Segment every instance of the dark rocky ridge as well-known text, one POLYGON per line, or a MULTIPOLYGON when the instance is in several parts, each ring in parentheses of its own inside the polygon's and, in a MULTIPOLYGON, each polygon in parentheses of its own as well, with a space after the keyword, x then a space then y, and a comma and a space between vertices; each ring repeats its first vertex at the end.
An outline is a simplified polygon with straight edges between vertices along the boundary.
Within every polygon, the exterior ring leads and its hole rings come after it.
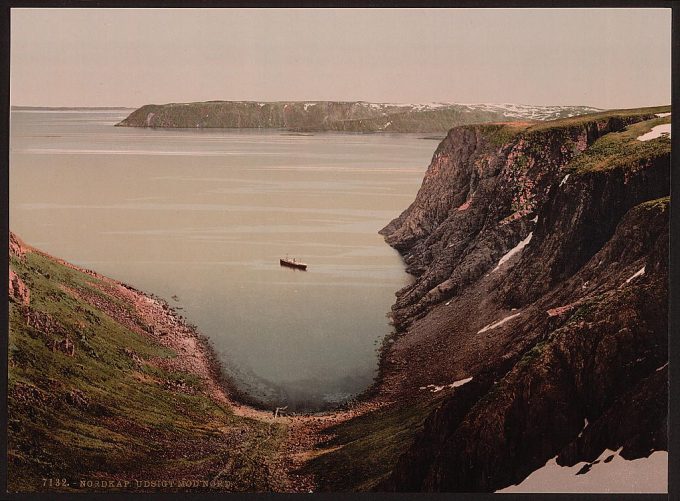
MULTIPOLYGON (((633 113, 607 113, 559 122, 552 127, 542 125, 529 127, 525 124, 466 126, 452 129, 436 151, 415 200, 410 207, 381 231, 387 242, 402 253, 409 272, 417 276, 417 280, 399 292, 393 315, 396 327, 402 330, 430 305, 452 296, 490 270, 502 256, 533 232, 542 243, 528 248, 534 259, 551 259, 556 267, 567 266, 564 270, 547 267, 532 268, 530 272, 538 275, 549 270, 563 277, 577 268, 600 247, 624 212, 634 204, 668 194, 669 151, 640 161, 653 163, 652 168, 615 169, 611 172, 587 171, 573 174, 567 165, 599 138, 613 131, 621 131, 629 124, 654 119, 660 107, 633 113), (570 239, 579 234, 579 228, 569 228, 589 221, 598 221, 582 234, 586 240, 596 237, 593 242, 580 242, 570 239), (593 212, 586 216, 577 211, 580 206, 593 212), (559 186, 568 173, 573 181, 559 186), (563 252, 555 259, 550 257, 553 252, 563 252), (554 224, 564 225, 554 232, 554 224), (565 254, 571 254, 570 260, 563 259, 565 254), (589 201, 579 199, 591 196, 589 201)), ((531 289, 535 295, 539 289, 525 286, 534 280, 513 275, 505 284, 521 280, 521 287, 507 286, 515 291, 531 289)), ((514 302, 522 302, 518 296, 512 298, 514 302)))
POLYGON ((117 125, 122 126, 176 128, 268 128, 307 131, 384 132, 445 132, 454 126, 463 124, 502 121, 517 119, 545 120, 591 113, 597 109, 581 106, 465 105, 459 104, 433 103, 428 105, 371 103, 364 102, 316 101, 255 102, 247 101, 211 101, 195 103, 173 103, 161 105, 146 105, 136 110, 117 125))
POLYGON ((668 107, 607 113, 533 126, 523 124, 468 126, 453 129, 437 149, 414 204, 382 231, 388 242, 400 251, 416 281, 398 293, 392 316, 399 333, 384 353, 381 377, 384 393, 414 396, 422 385, 447 382, 472 376, 473 381, 450 392, 443 404, 426 420, 424 428, 379 489, 407 491, 493 491, 518 482, 555 455, 560 465, 594 460, 605 448, 622 449, 623 458, 645 457, 653 450, 666 449, 667 362, 668 222, 670 158, 670 140, 664 137, 641 143, 636 138, 656 125, 670 120, 654 116, 668 107), (526 247, 497 268, 499 259, 524 240, 526 247), (502 318, 508 321, 489 329, 502 318))

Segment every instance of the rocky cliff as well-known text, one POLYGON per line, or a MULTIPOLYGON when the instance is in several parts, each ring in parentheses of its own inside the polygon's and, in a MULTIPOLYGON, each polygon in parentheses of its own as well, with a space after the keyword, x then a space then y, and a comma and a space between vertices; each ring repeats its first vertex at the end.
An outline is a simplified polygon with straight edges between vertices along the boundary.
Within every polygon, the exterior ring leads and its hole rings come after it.
POLYGON ((666 447, 668 247, 670 140, 665 134, 646 141, 638 138, 670 120, 668 107, 602 113, 535 125, 521 124, 463 126, 451 130, 435 153, 414 203, 382 231, 387 241, 402 253, 415 282, 398 292, 392 316, 398 332, 385 349, 381 371, 382 392, 412 400, 425 397, 433 388, 447 394, 379 489, 417 491, 493 491, 518 482, 555 455, 563 466, 596 459, 605 449, 618 450, 625 459, 639 458, 666 447))
POLYGON ((196 103, 174 103, 162 105, 146 105, 136 110, 117 125, 122 126, 176 128, 270 128, 306 131, 389 132, 444 132, 457 125, 474 123, 504 121, 513 119, 548 120, 598 111, 593 108, 578 106, 474 105, 440 103, 420 104, 395 104, 358 102, 317 101, 302 102, 296 101, 280 102, 212 101, 196 103))

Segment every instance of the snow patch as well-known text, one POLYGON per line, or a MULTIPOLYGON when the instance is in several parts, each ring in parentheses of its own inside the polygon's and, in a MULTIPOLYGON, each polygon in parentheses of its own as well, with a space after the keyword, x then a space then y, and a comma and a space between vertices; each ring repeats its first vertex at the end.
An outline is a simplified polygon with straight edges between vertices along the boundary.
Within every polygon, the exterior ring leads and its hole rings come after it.
POLYGON ((637 137, 637 140, 646 141, 658 138, 664 135, 671 136, 671 124, 662 124, 654 127, 647 133, 637 137))
POLYGON ((584 425, 577 438, 580 438, 583 434, 586 428, 588 427, 589 423, 587 419, 588 418, 584 418, 584 425))
POLYGON ((484 327, 477 332, 477 334, 483 333, 490 330, 494 329, 514 318, 522 314, 521 313, 521 312, 514 314, 494 323, 492 323, 484 327))
POLYGON ((574 106, 540 106, 506 103, 455 103, 461 106, 466 106, 469 110, 501 114, 508 118, 536 120, 550 120, 560 118, 566 116, 573 116, 600 111, 603 111, 597 108, 574 106))
POLYGON ((437 103, 433 102, 431 103, 387 103, 392 106, 401 107, 410 107, 415 110, 420 111, 440 108, 443 107, 449 107, 452 105, 448 103, 437 103))
POLYGON ((665 113, 659 113, 655 115, 658 117, 666 117, 671 115, 671 112, 667 112, 665 113))
POLYGON ((510 259, 515 255, 522 251, 526 245, 530 242, 531 239, 534 232, 530 232, 528 236, 523 240, 517 244, 514 248, 509 251, 501 258, 496 266, 491 273, 493 273, 499 269, 501 265, 502 265, 510 259))
POLYGON ((634 279, 640 276, 645 274, 645 266, 644 266, 625 281, 627 282, 625 283, 629 283, 634 279))
POLYGON ((470 381, 474 378, 470 377, 465 379, 459 380, 449 384, 439 386, 439 385, 430 384, 430 385, 420 387, 418 388, 422 390, 429 389, 432 393, 436 393, 443 390, 445 388, 456 388, 462 386, 470 381))
POLYGON ((470 382, 473 378, 471 377, 456 381, 455 382, 448 385, 450 388, 454 388, 459 387, 470 382))
POLYGON ((385 111, 396 108, 407 109, 418 112, 431 110, 451 108, 464 112, 481 111, 500 115, 504 119, 550 120, 568 116, 573 116, 600 111, 600 109, 580 106, 541 106, 507 103, 447 103, 441 102, 419 103, 374 103, 360 102, 364 105, 375 110, 385 111))
POLYGON ((420 106, 422 106, 430 109, 434 109, 438 108, 451 106, 451 105, 447 103, 436 102, 432 102, 430 103, 426 103, 420 106))
POLYGON ((667 367, 668 366, 668 362, 665 363, 665 364, 655 370, 658 371, 656 372, 661 371, 667 367))
POLYGON ((582 462, 570 467, 557 466, 556 457, 551 459, 542 467, 532 473, 518 485, 510 486, 495 492, 513 493, 668 493, 668 451, 654 451, 649 457, 627 461, 619 455, 621 449, 614 451, 607 449, 592 463, 582 462), (581 474, 576 474, 587 464, 591 465, 589 470, 581 474))
POLYGON ((567 181, 570 176, 570 174, 567 174, 560 183, 559 186, 560 187, 564 185, 567 181))

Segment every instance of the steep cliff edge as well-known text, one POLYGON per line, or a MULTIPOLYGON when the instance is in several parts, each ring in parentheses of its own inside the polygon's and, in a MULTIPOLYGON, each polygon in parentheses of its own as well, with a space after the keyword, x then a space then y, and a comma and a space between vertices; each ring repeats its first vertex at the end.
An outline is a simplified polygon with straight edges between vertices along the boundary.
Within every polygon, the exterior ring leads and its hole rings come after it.
POLYGON ((433 388, 446 393, 444 402, 426 419, 424 426, 380 488, 390 490, 493 491, 518 482, 556 455, 560 465, 595 460, 605 449, 618 450, 625 459, 644 457, 666 447, 668 244, 670 139, 663 135, 651 140, 638 139, 654 127, 670 121, 667 107, 604 113, 535 125, 522 124, 467 126, 451 130, 436 152, 414 203, 382 231, 387 241, 402 253, 415 282, 398 293, 393 316, 398 332, 385 349, 381 371, 381 392, 411 400, 433 388), (449 383, 473 378, 461 387, 449 383))
POLYGON ((136 110, 117 125, 122 126, 170 128, 268 128, 304 131, 387 132, 444 132, 457 125, 518 119, 547 120, 590 113, 599 110, 583 106, 545 106, 435 103, 418 104, 371 103, 360 101, 292 101, 270 102, 235 101, 211 101, 192 103, 172 103, 161 105, 148 104, 136 110))
POLYGON ((554 250, 577 255, 568 265, 564 259, 556 259, 568 270, 553 270, 549 267, 533 269, 568 273, 579 267, 603 242, 625 210, 637 202, 667 194, 669 146, 663 150, 666 139, 644 142, 635 139, 637 133, 670 119, 655 116, 667 108, 654 108, 630 112, 612 112, 530 126, 520 123, 500 125, 467 126, 452 129, 435 153, 416 198, 409 208, 381 231, 387 242, 403 254, 409 272, 417 276, 416 282, 399 292, 394 311, 395 326, 401 330, 430 305, 456 294, 463 287, 491 271, 501 257, 529 236, 550 240, 546 245, 535 245, 528 247, 549 254, 554 250), (569 248, 580 244, 569 241, 569 233, 579 234, 579 228, 568 229, 573 224, 584 224, 587 216, 576 212, 575 204, 582 203, 572 196, 592 196, 594 205, 587 210, 600 211, 601 217, 586 238, 597 237, 582 249, 569 248), (556 204, 556 213, 536 218, 547 203, 556 204), (615 163, 619 155, 620 164, 598 166, 603 157, 615 163), (624 132, 625 126, 643 121, 650 122, 624 132), (656 164, 648 169, 628 164, 650 162, 656 164), (567 164, 588 149, 587 153, 571 166, 567 164), (567 226, 554 231, 555 221, 567 226), (572 221, 558 211, 580 218, 572 221), (599 167, 590 169, 588 161, 599 167), (605 193, 609 188, 620 193, 605 193))

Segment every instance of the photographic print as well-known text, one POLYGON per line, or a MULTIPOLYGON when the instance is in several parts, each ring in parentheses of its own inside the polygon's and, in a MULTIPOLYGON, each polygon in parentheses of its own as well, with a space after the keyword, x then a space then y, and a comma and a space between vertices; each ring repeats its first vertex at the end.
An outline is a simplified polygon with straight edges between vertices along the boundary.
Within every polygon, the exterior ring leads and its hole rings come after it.
POLYGON ((341 492, 666 493, 668 488, 668 296, 671 130, 671 10, 658 8, 521 9, 427 8, 393 9, 273 9, 12 8, 10 13, 9 258, 7 488, 10 493, 105 492, 341 492))

